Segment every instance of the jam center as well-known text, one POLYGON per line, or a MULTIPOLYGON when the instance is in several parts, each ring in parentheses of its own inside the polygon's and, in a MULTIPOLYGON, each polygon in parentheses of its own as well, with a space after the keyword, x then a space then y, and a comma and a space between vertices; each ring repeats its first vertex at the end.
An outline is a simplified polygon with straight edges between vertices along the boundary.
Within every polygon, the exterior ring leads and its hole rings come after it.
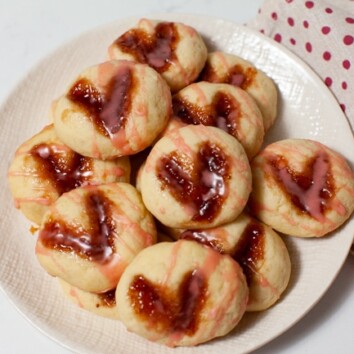
POLYGON ((324 213, 334 195, 333 179, 330 170, 330 163, 328 155, 321 151, 317 156, 309 160, 303 171, 299 173, 290 168, 287 161, 284 157, 274 157, 269 159, 271 169, 278 182, 287 193, 295 206, 303 212, 308 214, 320 221, 324 220, 324 213))
POLYGON ((203 107, 191 103, 176 95, 173 99, 173 110, 175 116, 185 123, 197 125, 202 124, 208 126, 215 126, 234 136, 237 135, 238 120, 240 119, 241 115, 239 104, 235 99, 228 94, 220 91, 215 94, 211 104, 203 107))
POLYGON ((160 285, 154 284, 141 275, 136 276, 133 280, 130 286, 128 295, 135 313, 154 326, 154 329, 158 331, 177 332, 183 332, 189 335, 193 335, 197 331, 200 319, 200 313, 205 302, 207 286, 207 282, 201 271, 195 270, 184 275, 181 283, 176 291, 172 291, 160 285))
MULTIPOLYGON (((104 306, 109 307, 114 307, 116 304, 116 298, 115 296, 116 290, 114 287, 114 289, 107 291, 103 293, 98 294, 99 299, 101 300, 101 304, 104 306)), ((96 307, 100 307, 100 305, 96 303, 96 307)))
POLYGON ((252 275, 257 273, 258 268, 257 263, 264 259, 264 230, 262 226, 258 223, 250 222, 246 227, 241 236, 234 249, 232 253, 232 257, 240 264, 243 270, 249 285, 252 283, 252 275))
POLYGON ((176 59, 175 51, 179 37, 176 27, 173 23, 165 22, 160 22, 155 28, 154 34, 149 34, 141 29, 133 29, 125 33, 116 40, 115 44, 120 50, 133 56, 139 63, 146 63, 152 67, 157 71, 161 73, 167 70, 173 60, 176 59))
POLYGON ((112 206, 110 200, 100 191, 86 193, 83 205, 89 221, 88 226, 85 230, 82 226, 76 226, 69 225, 61 220, 50 219, 44 226, 39 235, 42 243, 45 247, 66 252, 71 252, 75 253, 81 257, 88 260, 100 263, 105 263, 109 261, 113 255, 114 251, 114 235, 115 225, 111 215, 112 206))
POLYGON ((188 157, 180 154, 175 151, 162 157, 157 164, 157 176, 161 183, 163 188, 167 188, 176 200, 193 208, 193 215, 192 220, 197 221, 212 221, 219 214, 222 204, 228 193, 228 186, 227 179, 229 178, 230 168, 229 163, 227 158, 220 148, 214 144, 207 143, 203 143, 198 152, 195 160, 193 161, 188 157))
POLYGON ((106 136, 110 136, 115 134, 126 125, 127 118, 131 111, 132 105, 132 92, 135 86, 135 82, 132 71, 129 65, 121 65, 118 69, 114 76, 106 86, 104 92, 100 92, 88 79, 79 79, 70 89, 67 98, 81 108, 92 121, 99 132, 106 136))
POLYGON ((242 88, 242 89, 247 90, 253 83, 257 74, 257 70, 255 68, 251 67, 244 68, 242 65, 237 64, 228 69, 226 73, 223 75, 218 74, 208 62, 204 68, 201 74, 200 73, 199 81, 206 81, 216 83, 225 83, 242 88))
POLYGON ((80 186, 89 181, 92 175, 92 159, 78 154, 70 150, 60 150, 54 145, 42 143, 34 146, 30 151, 30 154, 39 165, 38 172, 42 177, 43 179, 51 181, 60 195, 80 186))

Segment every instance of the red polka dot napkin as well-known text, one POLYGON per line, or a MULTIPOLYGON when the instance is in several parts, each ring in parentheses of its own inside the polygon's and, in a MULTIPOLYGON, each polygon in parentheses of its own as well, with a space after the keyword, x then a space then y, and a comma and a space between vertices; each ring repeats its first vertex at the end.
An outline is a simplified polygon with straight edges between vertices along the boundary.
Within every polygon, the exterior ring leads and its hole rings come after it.
POLYGON ((315 0, 311 1, 303 0, 265 0, 256 18, 247 25, 256 29, 287 47, 311 66, 333 93, 342 109, 347 116, 354 131, 354 0, 315 0))

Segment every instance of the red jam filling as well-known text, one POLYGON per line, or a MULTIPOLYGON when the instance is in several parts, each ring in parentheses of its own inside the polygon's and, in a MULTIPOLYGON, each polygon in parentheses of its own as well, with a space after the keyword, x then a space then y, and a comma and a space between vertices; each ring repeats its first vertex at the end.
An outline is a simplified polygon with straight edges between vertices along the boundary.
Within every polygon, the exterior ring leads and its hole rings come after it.
POLYGON ((157 176, 161 183, 163 189, 167 188, 174 198, 182 203, 192 207, 193 211, 192 221, 212 221, 219 213, 223 203, 228 193, 228 181, 230 170, 228 158, 218 146, 205 142, 200 148, 194 161, 176 151, 162 157, 157 164, 157 176))
POLYGON ((195 270, 184 275, 183 279, 177 290, 172 291, 162 285, 154 284, 141 275, 136 275, 130 286, 128 294, 133 308, 136 314, 140 316, 143 320, 147 321, 154 326, 154 329, 160 332, 183 332, 189 335, 193 335, 198 330, 200 319, 200 313, 204 305, 207 294, 207 281, 200 271, 195 270))

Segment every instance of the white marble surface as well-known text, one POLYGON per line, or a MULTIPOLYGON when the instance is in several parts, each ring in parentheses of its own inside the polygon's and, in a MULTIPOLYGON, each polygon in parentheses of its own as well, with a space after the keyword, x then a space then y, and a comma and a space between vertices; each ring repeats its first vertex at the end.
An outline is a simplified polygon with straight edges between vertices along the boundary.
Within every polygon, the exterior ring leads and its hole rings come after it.
MULTIPOLYGON (((255 16, 262 0, 243 1, 239 0, 148 0, 129 0, 124 1, 110 0, 95 1, 91 0, 62 0, 57 2, 45 0, 14 0, 10 1, 0 0, 0 101, 4 100, 6 96, 31 66, 62 43, 86 30, 110 21, 129 16, 140 16, 151 13, 182 12, 213 16, 243 23, 255 16)), ((352 327, 354 315, 354 258, 349 256, 337 279, 323 298, 303 320, 277 339, 257 351, 258 354, 283 353, 289 354, 302 353, 314 353, 329 354, 333 353, 350 354, 354 352, 354 344, 352 327)), ((25 353, 31 354, 38 353, 56 354, 69 352, 47 338, 20 315, 4 294, 0 291, 0 353, 12 354, 25 353)))

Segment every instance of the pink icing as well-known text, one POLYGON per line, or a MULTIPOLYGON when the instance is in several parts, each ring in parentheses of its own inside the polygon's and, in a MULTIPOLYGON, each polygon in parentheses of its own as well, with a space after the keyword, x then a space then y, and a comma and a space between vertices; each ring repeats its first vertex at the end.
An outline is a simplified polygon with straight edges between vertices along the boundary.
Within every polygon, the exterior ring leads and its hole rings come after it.
POLYGON ((181 247, 183 243, 184 242, 176 242, 173 247, 173 249, 171 253, 170 262, 168 263, 164 279, 163 278, 162 284, 165 285, 167 284, 171 276, 173 270, 176 264, 177 258, 181 247))
POLYGON ((242 74, 234 74, 232 76, 231 75, 230 84, 235 86, 240 87, 243 83, 245 79, 245 76, 242 74))
POLYGON ((51 199, 38 197, 39 198, 16 198, 14 199, 15 207, 18 208, 22 203, 26 203, 31 202, 46 206, 50 205, 52 202, 52 200, 51 199))
POLYGON ((314 218, 322 222, 326 220, 323 214, 322 208, 327 204, 327 199, 322 197, 322 191, 327 189, 327 179, 330 168, 330 164, 327 153, 320 152, 316 158, 313 165, 313 169, 311 185, 306 189, 303 188, 294 177, 289 170, 287 166, 283 166, 277 169, 273 167, 273 171, 280 180, 289 194, 296 197, 305 210, 314 218))
POLYGON ((74 287, 70 287, 69 295, 74 298, 77 302, 77 303, 80 308, 84 308, 83 304, 82 304, 79 296, 75 288, 74 287))

